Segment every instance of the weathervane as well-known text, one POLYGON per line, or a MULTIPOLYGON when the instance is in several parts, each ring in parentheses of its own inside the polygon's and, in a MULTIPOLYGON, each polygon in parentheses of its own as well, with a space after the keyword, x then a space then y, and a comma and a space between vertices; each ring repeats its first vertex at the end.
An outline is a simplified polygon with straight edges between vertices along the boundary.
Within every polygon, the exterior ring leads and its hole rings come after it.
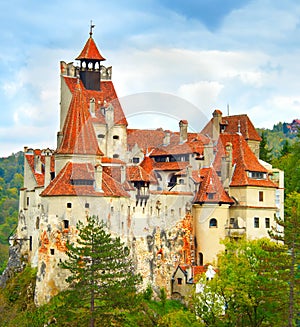
POLYGON ((92 24, 92 20, 91 19, 90 26, 90 33, 89 33, 91 37, 93 33, 93 28, 96 26, 92 24))

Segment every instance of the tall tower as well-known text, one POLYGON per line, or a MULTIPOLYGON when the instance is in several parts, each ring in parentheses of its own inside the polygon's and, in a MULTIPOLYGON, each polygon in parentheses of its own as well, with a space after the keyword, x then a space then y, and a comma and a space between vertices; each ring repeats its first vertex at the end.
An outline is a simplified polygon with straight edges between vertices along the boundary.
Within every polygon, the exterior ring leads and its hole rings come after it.
POLYGON ((80 54, 76 59, 80 61, 80 78, 84 85, 86 89, 99 91, 101 88, 101 61, 106 60, 100 53, 97 47, 93 38, 92 37, 94 25, 93 26, 91 22, 90 32, 90 36, 80 54))

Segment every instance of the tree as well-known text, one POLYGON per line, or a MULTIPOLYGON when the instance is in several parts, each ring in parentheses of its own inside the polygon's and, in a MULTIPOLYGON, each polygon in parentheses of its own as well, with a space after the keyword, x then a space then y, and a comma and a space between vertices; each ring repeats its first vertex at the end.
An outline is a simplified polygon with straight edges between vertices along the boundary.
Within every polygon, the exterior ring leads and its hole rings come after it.
POLYGON ((300 281, 299 277, 300 261, 300 193, 293 192, 287 195, 285 202, 285 220, 275 217, 275 221, 277 222, 277 228, 274 228, 270 233, 271 237, 276 240, 282 241, 288 248, 290 257, 289 276, 289 308, 288 327, 296 326, 295 325, 300 306, 300 281))
POLYGON ((262 139, 260 143, 259 152, 259 158, 264 161, 269 162, 271 161, 272 157, 272 149, 270 149, 268 148, 267 135, 266 131, 262 131, 261 136, 262 139))
POLYGON ((127 310, 134 306, 136 295, 136 287, 140 280, 139 276, 134 274, 133 264, 129 256, 129 251, 121 241, 119 237, 114 238, 106 231, 104 222, 99 222, 96 217, 89 217, 85 226, 81 221, 77 225, 78 233, 77 244, 67 243, 67 253, 68 259, 62 263, 62 267, 70 271, 70 275, 67 280, 71 288, 77 295, 76 300, 81 308, 89 307, 90 317, 90 326, 94 326, 96 318, 101 314, 101 318, 103 325, 105 320, 110 321, 117 318, 127 310))
POLYGON ((233 326, 240 327, 242 326, 257 327, 266 325, 282 327, 287 320, 287 309, 288 277, 285 271, 288 255, 286 249, 283 245, 273 242, 268 239, 261 239, 248 241, 244 240, 237 241, 225 240, 226 251, 220 254, 218 258, 218 272, 212 281, 201 280, 202 291, 196 294, 196 300, 200 298, 196 303, 195 310, 206 324, 206 326, 233 326))

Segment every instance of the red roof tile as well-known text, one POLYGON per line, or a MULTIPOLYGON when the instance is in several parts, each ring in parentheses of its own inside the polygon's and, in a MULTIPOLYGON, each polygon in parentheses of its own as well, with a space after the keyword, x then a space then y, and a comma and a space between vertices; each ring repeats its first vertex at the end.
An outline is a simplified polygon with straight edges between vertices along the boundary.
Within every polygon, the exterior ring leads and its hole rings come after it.
POLYGON ((84 97, 80 84, 78 83, 74 91, 73 95, 67 115, 64 124, 63 131, 62 129, 63 138, 59 147, 56 153, 71 154, 87 154, 104 155, 99 148, 89 114, 87 104, 84 97))
POLYGON ((173 171, 181 170, 185 168, 189 165, 189 162, 186 162, 177 161, 173 162, 155 162, 153 166, 153 169, 156 170, 175 170, 173 171))
POLYGON ((151 174, 149 174, 140 166, 131 166, 127 167, 127 180, 131 181, 132 182, 138 181, 151 182, 156 182, 156 181, 151 174))
POLYGON ((214 166, 217 171, 221 171, 221 163, 222 159, 225 155, 225 151, 226 144, 232 144, 232 165, 234 168, 233 174, 230 186, 242 186, 249 185, 254 186, 277 187, 268 177, 265 179, 256 179, 248 177, 248 172, 255 172, 268 173, 267 169, 261 165, 258 159, 254 154, 241 134, 221 134, 218 141, 217 147, 217 151, 214 162, 214 166))
POLYGON ((82 179, 94 180, 94 167, 89 163, 74 163, 68 162, 55 178, 41 194, 43 196, 74 196, 78 195, 85 196, 98 196, 121 197, 129 197, 129 194, 125 191, 120 183, 116 180, 103 171, 102 176, 102 188, 103 192, 99 192, 95 190, 94 185, 75 185, 72 183, 72 179, 82 179))
MULTIPOLYGON (((98 91, 85 89, 85 88, 81 80, 80 82, 80 86, 82 90, 83 95, 85 99, 87 108, 89 108, 89 104, 92 97, 95 101, 96 107, 95 117, 91 117, 93 122, 102 124, 106 124, 105 118, 101 108, 108 104, 112 104, 114 111, 114 123, 117 125, 123 125, 127 126, 128 124, 122 108, 118 98, 112 81, 101 81, 101 90, 98 91)), ((77 78, 64 76, 65 81, 72 94, 73 94, 76 88, 77 78)))
POLYGON ((195 203, 224 203, 233 204, 234 202, 225 191, 220 181, 220 180, 213 167, 205 168, 200 169, 200 175, 202 180, 199 185, 199 188, 194 200, 195 203))
MULTIPOLYGON (((44 186, 44 174, 45 156, 43 155, 41 150, 37 149, 35 151, 34 149, 34 154, 30 154, 26 153, 24 154, 27 161, 30 167, 36 181, 37 186, 42 187, 40 186, 44 186), (41 172, 37 172, 35 169, 34 157, 36 156, 40 156, 40 158, 42 165, 42 170, 41 172)), ((54 156, 51 156, 50 171, 54 171, 54 156)))
MULTIPOLYGON (((237 133, 240 128, 240 132, 246 140, 250 140, 261 141, 261 138, 252 123, 248 116, 245 114, 241 114, 243 115, 238 115, 228 116, 222 117, 222 124, 225 125, 225 129, 224 133, 237 133)), ((206 135, 212 137, 213 123, 213 118, 212 118, 203 129, 200 133, 206 135)), ((218 111, 219 114, 222 114, 222 111, 218 111)))
POLYGON ((77 60, 90 59, 95 60, 102 61, 106 60, 100 53, 92 37, 89 37, 83 49, 80 54, 76 59, 77 60))

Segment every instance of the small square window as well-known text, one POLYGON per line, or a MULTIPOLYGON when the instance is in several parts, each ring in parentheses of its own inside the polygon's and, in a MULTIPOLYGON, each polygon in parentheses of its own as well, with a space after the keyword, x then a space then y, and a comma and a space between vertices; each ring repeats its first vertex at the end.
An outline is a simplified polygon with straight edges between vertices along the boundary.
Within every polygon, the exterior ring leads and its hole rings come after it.
POLYGON ((69 228, 69 220, 63 220, 64 226, 65 229, 69 228))
POLYGON ((136 164, 140 162, 140 158, 136 157, 133 157, 132 162, 136 164))
POLYGON ((89 208, 90 206, 90 204, 89 203, 85 203, 85 208, 89 208))
POLYGON ((70 203, 67 203, 67 208, 72 208, 72 203, 68 202, 70 203))
POLYGON ((54 249, 50 249, 50 254, 53 255, 54 255, 55 251, 54 249))
POLYGON ((259 228, 259 217, 254 217, 254 228, 259 228))
POLYGON ((178 285, 182 285, 182 278, 177 278, 177 281, 178 285))

